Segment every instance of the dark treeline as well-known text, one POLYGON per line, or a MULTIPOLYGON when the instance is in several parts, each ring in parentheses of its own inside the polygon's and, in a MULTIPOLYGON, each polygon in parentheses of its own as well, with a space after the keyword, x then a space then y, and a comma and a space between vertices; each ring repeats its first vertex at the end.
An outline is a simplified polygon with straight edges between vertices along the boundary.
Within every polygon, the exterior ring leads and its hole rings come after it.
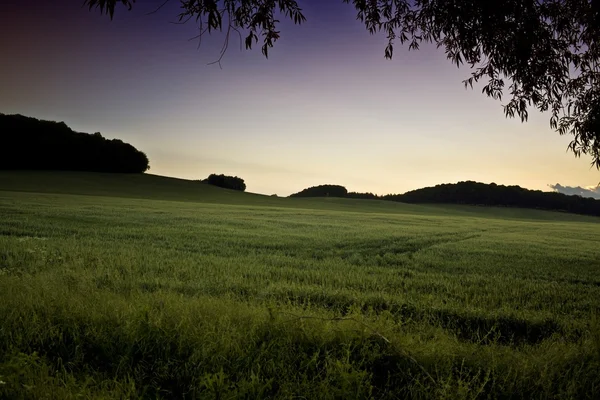
POLYGON ((509 186, 479 183, 471 180, 454 184, 443 184, 411 191, 401 194, 391 194, 380 196, 370 193, 348 192, 343 186, 331 185, 324 185, 311 187, 289 197, 321 197, 332 196, 330 188, 336 188, 335 197, 340 197, 360 199, 375 199, 408 203, 438 203, 512 207, 529 208, 568 212, 587 215, 600 216, 600 200, 593 199, 553 192, 545 192, 525 189, 518 186, 509 186))
POLYGON ((246 187, 245 183, 243 179, 236 176, 229 176, 221 174, 219 175, 215 174, 211 174, 205 179, 199 182, 209 184, 216 186, 229 189, 241 191, 245 191, 246 187))
POLYGON ((382 197, 369 192, 365 193, 353 192, 348 192, 344 186, 327 184, 325 185, 321 185, 310 187, 299 192, 290 195, 289 197, 338 197, 360 199, 382 199, 382 197))
POLYGON ((91 134, 76 132, 71 129, 63 122, 46 121, 20 115, 10 115, 0 114, 0 136, 2 145, 0 147, 0 169, 70 170, 81 171, 131 173, 143 173, 149 169, 149 162, 146 155, 131 145, 118 139, 107 140, 99 133, 91 134))
POLYGON ((345 196, 349 198, 362 199, 372 199, 370 200, 382 199, 382 197, 372 193, 368 192, 364 193, 356 192, 348 192, 347 196, 345 196))
POLYGON ((547 192, 525 189, 518 186, 508 186, 493 184, 487 184, 470 181, 466 181, 455 184, 443 184, 407 192, 400 195, 387 195, 382 198, 386 200, 398 201, 408 203, 442 203, 515 207, 562 211, 581 214, 600 216, 600 200, 564 194, 556 192, 547 192))
POLYGON ((288 197, 347 197, 348 193, 347 189, 345 187, 338 185, 332 185, 326 184, 307 188, 297 193, 292 194, 288 197))

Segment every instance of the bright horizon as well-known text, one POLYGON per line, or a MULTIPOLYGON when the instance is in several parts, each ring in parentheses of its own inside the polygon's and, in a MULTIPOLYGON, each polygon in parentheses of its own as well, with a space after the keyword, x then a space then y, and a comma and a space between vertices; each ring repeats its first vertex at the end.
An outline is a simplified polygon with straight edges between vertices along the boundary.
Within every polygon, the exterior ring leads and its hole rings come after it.
POLYGON ((528 123, 505 118, 500 102, 485 97, 478 88, 466 90, 461 81, 469 76, 469 68, 452 66, 442 51, 430 46, 411 52, 397 44, 393 61, 383 59, 384 35, 370 35, 356 19, 353 6, 336 2, 302 1, 308 21, 300 26, 281 24, 281 37, 266 60, 258 49, 240 51, 235 40, 222 61, 223 69, 206 63, 217 59, 223 36, 206 37, 201 47, 188 39, 196 34, 194 26, 169 24, 178 12, 174 4, 153 15, 145 15, 163 1, 138 2, 131 13, 120 7, 113 20, 66 0, 40 4, 32 0, 11 0, 0 5, 1 45, 4 62, 0 68, 0 112, 64 122, 74 130, 122 139, 149 155, 152 174, 198 180, 213 173, 239 176, 245 180, 249 192, 285 196, 311 186, 337 183, 354 192, 401 193, 423 187, 468 180, 550 191, 549 185, 592 188, 600 181, 600 172, 590 167, 591 157, 576 158, 565 150, 572 137, 561 137, 549 127, 549 115, 531 111, 528 123))

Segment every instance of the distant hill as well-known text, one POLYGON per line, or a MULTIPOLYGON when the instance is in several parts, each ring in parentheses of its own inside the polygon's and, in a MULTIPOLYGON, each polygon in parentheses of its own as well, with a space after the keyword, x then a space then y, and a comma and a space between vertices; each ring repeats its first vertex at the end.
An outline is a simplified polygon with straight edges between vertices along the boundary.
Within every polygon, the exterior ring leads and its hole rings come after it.
MULTIPOLYGON (((442 216, 454 218, 483 218, 537 221, 571 221, 600 223, 600 218, 582 215, 526 209, 515 207, 481 207, 453 204, 412 204, 399 202, 365 199, 329 197, 295 198, 269 196, 221 188, 213 185, 201 184, 196 180, 189 180, 155 175, 147 173, 124 174, 70 171, 46 171, 30 170, 26 171, 0 170, 0 203, 8 198, 16 199, 16 193, 21 192, 25 198, 53 196, 58 203, 66 195, 122 198, 128 203, 130 199, 158 200, 158 203, 135 203, 140 206, 154 208, 157 212, 161 212, 161 201, 189 202, 207 204, 218 204, 223 213, 236 212, 237 207, 263 207, 286 208, 292 214, 296 213, 295 209, 310 209, 333 212, 379 213, 384 219, 386 214, 404 214, 414 216, 442 216)), ((0 204, 0 216, 3 209, 0 204)))
POLYGON ((466 181, 453 184, 443 184, 410 191, 403 194, 391 194, 380 196, 368 193, 347 192, 345 187, 334 185, 324 185, 311 187, 289 197, 326 197, 330 196, 363 199, 383 200, 407 203, 452 204, 526 208, 566 212, 595 216, 600 216, 600 200, 575 196, 554 192, 545 192, 525 189, 519 186, 508 186, 493 184, 487 184, 470 181, 466 181), (333 195, 328 193, 332 192, 331 188, 340 188, 333 195))
POLYGON ((530 208, 568 212, 589 215, 600 216, 600 200, 575 196, 554 192, 545 192, 538 190, 528 190, 516 185, 510 186, 480 183, 472 181, 466 181, 453 184, 442 184, 430 187, 410 191, 400 195, 386 195, 382 199, 407 203, 437 203, 496 206, 530 208))
POLYGON ((63 170, 101 172, 142 173, 149 169, 149 162, 146 155, 131 145, 118 139, 107 140, 99 133, 90 134, 75 132, 63 122, 46 121, 20 115, 6 115, 0 113, 0 138, 2 145, 0 149, 0 169, 11 170, 63 170))

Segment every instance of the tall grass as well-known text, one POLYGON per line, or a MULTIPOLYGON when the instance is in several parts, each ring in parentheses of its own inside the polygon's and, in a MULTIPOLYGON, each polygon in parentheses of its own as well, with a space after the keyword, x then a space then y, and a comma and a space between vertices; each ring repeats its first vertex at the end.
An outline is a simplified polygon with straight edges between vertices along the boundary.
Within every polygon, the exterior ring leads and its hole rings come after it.
POLYGON ((440 207, 413 213, 399 206, 384 213, 370 202, 344 204, 329 201, 306 203, 218 204, 72 195, 0 192, 0 398, 310 398, 434 398, 438 399, 523 398, 600 398, 600 225, 597 220, 552 213, 535 213, 537 220, 508 219, 487 209, 440 207))

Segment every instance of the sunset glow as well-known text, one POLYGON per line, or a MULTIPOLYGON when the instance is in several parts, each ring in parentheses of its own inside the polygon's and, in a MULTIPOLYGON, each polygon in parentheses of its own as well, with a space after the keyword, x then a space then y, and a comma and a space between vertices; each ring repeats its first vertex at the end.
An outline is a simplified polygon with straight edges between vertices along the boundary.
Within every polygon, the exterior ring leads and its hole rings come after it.
POLYGON ((302 1, 308 22, 300 26, 282 22, 280 39, 265 60, 259 49, 240 51, 237 39, 230 46, 220 66, 207 64, 217 58, 224 38, 219 34, 204 38, 199 49, 197 40, 188 40, 198 33, 194 24, 176 25, 177 2, 168 5, 156 14, 146 15, 163 1, 139 1, 131 13, 120 7, 113 21, 70 0, 43 1, 9 0, 0 6, 0 47, 2 51, 0 112, 64 122, 75 130, 120 138, 148 154, 152 174, 200 180, 213 172, 243 177, 250 192, 286 195, 310 186, 328 183, 344 185, 348 190, 381 194, 402 192, 436 184, 470 180, 551 191, 549 184, 595 189, 600 177, 586 156, 578 159, 566 150, 571 137, 561 137, 549 127, 549 115, 531 113, 529 123, 506 119, 500 103, 482 96, 480 88, 465 90, 462 80, 469 76, 468 68, 457 69, 432 45, 413 52, 398 47, 392 61, 384 59, 385 36, 368 34, 356 19, 353 7, 338 1, 302 1))

